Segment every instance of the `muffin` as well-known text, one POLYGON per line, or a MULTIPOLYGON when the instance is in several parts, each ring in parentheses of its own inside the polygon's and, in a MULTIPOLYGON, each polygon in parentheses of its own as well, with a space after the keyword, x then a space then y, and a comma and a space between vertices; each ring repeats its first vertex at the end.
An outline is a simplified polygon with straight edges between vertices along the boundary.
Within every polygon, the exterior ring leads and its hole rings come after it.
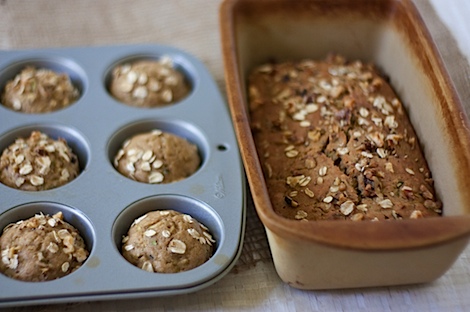
POLYGON ((141 60, 131 63, 126 63, 118 66, 113 69, 109 88, 110 94, 118 100, 128 105, 140 107, 157 107, 167 105, 181 100, 189 93, 190 88, 183 74, 174 67, 172 60, 168 57, 163 57, 158 60, 141 60))
POLYGON ((159 211, 152 211, 136 219, 132 224, 126 236, 123 237, 122 244, 122 254, 124 258, 134 265, 142 269, 150 272, 167 273, 175 273, 192 269, 201 265, 207 261, 213 254, 215 240, 212 237, 207 228, 189 215, 180 213, 172 210, 163 210, 159 211))
POLYGON ((87 250, 83 239, 75 228, 63 220, 62 212, 58 212, 52 216, 42 214, 38 214, 26 220, 22 220, 7 226, 0 237, 0 247, 1 253, 0 272, 9 277, 20 280, 35 282, 46 281, 56 279, 72 273, 80 267, 87 258, 89 254, 87 250))
POLYGON ((149 132, 138 134, 126 141, 118 152, 114 159, 114 166, 122 175, 140 182, 155 184, 160 183, 168 183, 178 181, 191 175, 198 169, 201 162, 197 146, 182 138, 176 135, 158 130, 154 130, 149 132))
POLYGON ((53 140, 47 135, 38 131, 33 131, 29 138, 19 138, 11 145, 4 150, 0 158, 0 182, 13 188, 28 191, 40 191, 55 188, 63 185, 69 182, 79 175, 79 162, 77 157, 73 152, 64 139, 53 140))
POLYGON ((33 67, 28 66, 21 71, 14 79, 8 81, 4 89, 1 97, 1 101, 3 105, 13 110, 26 113, 46 113, 62 109, 77 101, 80 95, 78 90, 72 83, 68 75, 64 73, 58 73, 51 70, 42 68, 38 69, 33 67))

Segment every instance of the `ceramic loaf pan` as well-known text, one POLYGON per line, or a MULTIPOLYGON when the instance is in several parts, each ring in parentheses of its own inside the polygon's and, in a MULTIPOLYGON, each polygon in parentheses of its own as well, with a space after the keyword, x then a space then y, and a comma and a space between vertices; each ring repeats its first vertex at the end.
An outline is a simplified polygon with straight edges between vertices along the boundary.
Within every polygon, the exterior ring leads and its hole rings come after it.
POLYGON ((276 270, 283 280, 294 287, 305 289, 325 289, 392 285, 427 282, 434 280, 446 272, 466 246, 470 232, 470 195, 466 182, 470 173, 470 142, 469 127, 460 102, 432 39, 412 2, 407 0, 370 1, 366 0, 349 1, 303 0, 296 1, 280 0, 225 0, 220 9, 220 20, 228 97, 245 168, 257 211, 265 227, 276 270), (254 67, 270 60, 299 60, 305 58, 322 59, 330 52, 340 53, 349 59, 357 59, 374 63, 390 77, 390 82, 405 105, 412 123, 416 130, 434 178, 436 190, 443 203, 443 217, 382 222, 330 221, 305 222, 285 219, 275 213, 270 200, 250 129, 247 105, 247 74, 254 67))
POLYGON ((62 187, 40 192, 22 191, 0 184, 0 230, 12 222, 31 217, 40 212, 51 214, 62 211, 65 219, 80 231, 90 251, 89 257, 78 270, 62 278, 45 282, 25 282, 12 279, 0 273, 0 307, 48 303, 60 303, 72 301, 118 299, 183 294, 198 290, 219 280, 232 268, 241 251, 245 222, 244 174, 236 139, 226 104, 216 84, 203 64, 194 57, 178 49, 160 45, 137 45, 98 47, 8 51, 0 51, 0 84, 1 88, 27 65, 31 65, 68 73, 73 83, 80 89, 81 97, 76 103, 59 111, 41 114, 23 114, 0 105, 0 147, 2 151, 19 137, 29 136, 31 130, 39 130, 54 138, 65 138, 79 158, 81 172, 77 178, 62 187), (127 262, 120 253, 121 240, 134 220, 150 210, 172 209, 190 215, 208 227, 216 241, 214 254, 206 263, 191 270, 179 273, 149 273, 127 262), (114 157, 124 141, 134 134, 150 131, 155 128, 178 135, 197 145, 202 162, 198 170, 186 179, 166 184, 149 184, 134 181, 118 173, 113 166, 114 157), (118 102, 107 91, 111 70, 118 64, 139 59, 158 59, 167 55, 192 85, 190 94, 175 104, 157 108, 137 108, 118 102))

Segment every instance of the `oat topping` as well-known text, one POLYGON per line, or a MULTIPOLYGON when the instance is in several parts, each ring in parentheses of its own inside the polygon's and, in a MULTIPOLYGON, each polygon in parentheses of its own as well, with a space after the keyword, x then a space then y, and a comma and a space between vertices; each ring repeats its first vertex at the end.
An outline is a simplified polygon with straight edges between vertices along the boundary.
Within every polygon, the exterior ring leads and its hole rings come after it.
POLYGON ((155 183, 159 183, 163 181, 164 179, 164 175, 160 172, 156 171, 158 172, 153 172, 149 175, 148 182, 153 184, 155 183))
POLYGON ((378 203, 381 207, 386 209, 389 208, 393 207, 393 204, 390 199, 385 199, 383 200, 378 202, 378 203))
MULTIPOLYGON (((211 244, 216 242, 215 239, 213 239, 212 235, 207 232, 207 231, 203 231, 203 235, 205 236, 205 240, 208 245, 213 245, 211 244)), ((207 230, 207 228, 205 229, 207 230)))
POLYGON ((192 223, 194 222, 194 220, 191 216, 187 214, 183 214, 183 219, 185 222, 192 223))
POLYGON ((64 271, 64 273, 68 271, 70 267, 70 263, 68 262, 64 262, 61 267, 62 271, 63 273, 64 271))
POLYGON ((403 105, 386 80, 375 66, 359 61, 350 62, 338 55, 330 55, 324 60, 302 60, 298 62, 272 63, 264 64, 253 70, 248 81, 250 120, 256 145, 276 212, 288 218, 299 220, 347 219, 355 221, 397 219, 437 216, 441 213, 442 204, 436 197, 430 173, 413 129, 405 113, 403 105), (282 204, 274 201, 282 197, 282 204))
POLYGON ((346 215, 350 215, 353 211, 355 207, 354 201, 348 200, 347 201, 340 205, 340 210, 342 214, 346 215))
POLYGON ((135 225, 139 223, 144 219, 148 217, 147 216, 149 215, 145 214, 140 217, 134 220, 133 225, 135 225))
POLYGON ((176 239, 172 239, 174 240, 171 240, 169 245, 168 248, 171 252, 179 254, 184 254, 186 251, 186 244, 180 240, 176 239))
POLYGON ((332 196, 328 196, 324 198, 323 201, 323 202, 327 203, 331 203, 332 202, 334 198, 332 196))
POLYGON ((144 270, 148 272, 154 272, 152 264, 150 261, 147 261, 143 263, 142 268, 144 270))
POLYGON ((157 232, 155 230, 151 229, 150 229, 146 231, 145 230, 144 235, 147 237, 151 237, 157 234, 157 232))
POLYGON ((197 239, 199 239, 200 235, 198 231, 197 230, 193 228, 190 228, 187 230, 190 235, 194 238, 197 239))

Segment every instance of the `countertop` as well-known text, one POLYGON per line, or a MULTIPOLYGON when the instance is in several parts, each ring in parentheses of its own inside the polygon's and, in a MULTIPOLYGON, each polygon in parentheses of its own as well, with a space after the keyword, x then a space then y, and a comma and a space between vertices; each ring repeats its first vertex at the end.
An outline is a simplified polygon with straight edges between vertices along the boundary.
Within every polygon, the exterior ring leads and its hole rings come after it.
MULTIPOLYGON (((247 203, 247 226, 242 254, 232 271, 216 283, 200 291, 185 295, 140 299, 74 303, 12 308, 8 311, 202 311, 437 311, 470 311, 470 246, 466 248, 451 268, 440 278, 429 284, 357 289, 318 291, 303 291, 292 288, 281 281, 274 270, 263 227, 259 221, 252 205, 247 203)), ((132 1, 118 0, 95 1, 91 0, 48 0, 0 0, 0 50, 37 48, 95 46, 122 44, 157 43, 175 46, 196 56, 205 64, 216 81, 221 91, 225 94, 218 17, 218 10, 221 0, 136 0, 132 1)), ((469 65, 470 53, 470 1, 462 0, 414 0, 434 38, 465 107, 466 113, 470 115, 469 65)))

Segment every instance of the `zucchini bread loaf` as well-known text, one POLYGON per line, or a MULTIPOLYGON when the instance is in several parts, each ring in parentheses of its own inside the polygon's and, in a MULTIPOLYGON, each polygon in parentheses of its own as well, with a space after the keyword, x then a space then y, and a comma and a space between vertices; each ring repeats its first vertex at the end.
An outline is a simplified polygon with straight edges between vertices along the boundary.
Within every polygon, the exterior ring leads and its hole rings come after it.
POLYGON ((273 63, 261 65, 251 72, 248 83, 250 118, 251 127, 273 207, 277 213, 287 218, 301 220, 374 220, 420 218, 440 215, 442 205, 436 197, 432 177, 415 133, 404 108, 388 82, 372 64, 366 64, 360 61, 348 61, 340 55, 330 55, 322 61, 306 60, 295 62, 273 63))

